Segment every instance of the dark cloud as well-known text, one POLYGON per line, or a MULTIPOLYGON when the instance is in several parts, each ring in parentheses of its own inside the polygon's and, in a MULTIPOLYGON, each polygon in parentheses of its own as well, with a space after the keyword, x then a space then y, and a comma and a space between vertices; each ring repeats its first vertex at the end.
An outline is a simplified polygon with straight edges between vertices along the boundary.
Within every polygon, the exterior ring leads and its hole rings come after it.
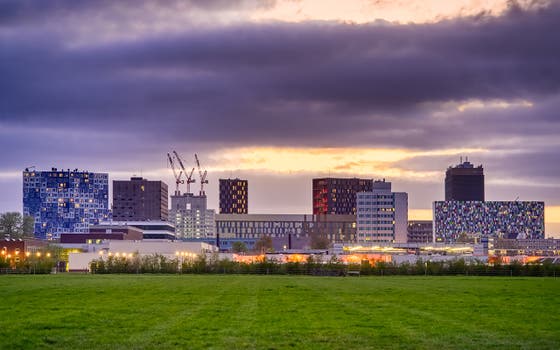
MULTIPOLYGON (((560 14, 560 6, 551 6, 543 10, 521 12, 515 10, 501 17, 468 18, 421 25, 353 25, 326 23, 276 24, 251 24, 203 29, 124 42, 72 46, 62 33, 24 36, 1 42, 1 118, 11 123, 27 120, 43 125, 57 120, 72 127, 79 125, 87 128, 109 122, 117 126, 131 126, 138 131, 158 132, 171 138, 187 137, 197 140, 224 140, 229 142, 327 144, 337 135, 341 143, 382 144, 402 144, 412 147, 440 147, 458 140, 450 129, 463 129, 472 118, 478 122, 469 128, 482 133, 515 134, 524 131, 528 109, 495 117, 497 111, 482 111, 466 119, 467 112, 446 120, 431 117, 444 101, 527 99, 539 103, 542 99, 557 95, 560 85, 560 48, 556 43, 560 14), (407 135, 401 139, 393 137, 395 129, 407 135)), ((537 127, 552 111, 544 111, 531 119, 537 127)), ((76 2, 75 8, 89 5, 76 2)))

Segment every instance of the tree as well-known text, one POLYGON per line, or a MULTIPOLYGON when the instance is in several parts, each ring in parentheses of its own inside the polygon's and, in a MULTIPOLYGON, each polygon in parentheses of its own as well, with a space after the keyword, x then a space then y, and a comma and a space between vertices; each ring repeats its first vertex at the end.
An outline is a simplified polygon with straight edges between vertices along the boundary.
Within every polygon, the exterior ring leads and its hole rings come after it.
POLYGON ((238 241, 232 243, 232 249, 231 247, 232 252, 237 253, 244 253, 248 251, 248 249, 245 243, 238 241))
POLYGON ((34 237, 34 227, 35 221, 34 223, 34 218, 31 216, 27 215, 23 217, 22 229, 22 233, 23 237, 34 237))
POLYGON ((273 245, 272 238, 269 236, 263 235, 255 244, 254 249, 258 252, 264 253, 265 252, 272 252, 273 250, 273 245))
POLYGON ((21 238, 22 234, 22 230, 23 220, 21 213, 17 212, 7 212, 0 215, 0 233, 7 236, 11 238, 21 238))

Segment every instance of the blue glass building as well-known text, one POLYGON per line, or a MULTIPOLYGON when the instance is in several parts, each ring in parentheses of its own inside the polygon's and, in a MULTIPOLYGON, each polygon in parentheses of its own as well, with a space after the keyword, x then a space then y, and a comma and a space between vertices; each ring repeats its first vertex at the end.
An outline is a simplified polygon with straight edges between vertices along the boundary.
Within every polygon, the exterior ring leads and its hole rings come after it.
POLYGON ((31 216, 35 219, 34 233, 36 238, 45 239, 58 239, 61 233, 81 233, 88 232, 89 225, 97 224, 101 221, 109 219, 108 190, 108 174, 74 170, 59 170, 54 168, 50 171, 30 171, 26 169, 23 173, 23 214, 31 216))

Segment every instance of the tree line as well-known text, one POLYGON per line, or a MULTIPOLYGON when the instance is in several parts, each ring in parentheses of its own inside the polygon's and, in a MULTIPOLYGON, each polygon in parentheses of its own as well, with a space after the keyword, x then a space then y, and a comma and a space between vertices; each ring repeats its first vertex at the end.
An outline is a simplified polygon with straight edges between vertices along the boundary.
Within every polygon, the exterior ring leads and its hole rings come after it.
POLYGON ((157 254, 140 257, 136 255, 130 258, 112 256, 95 260, 90 264, 91 272, 100 274, 115 273, 176 273, 199 274, 276 274, 299 275, 332 276, 346 276, 350 274, 371 275, 383 276, 388 275, 461 275, 484 276, 560 276, 560 266, 549 262, 525 264, 514 262, 510 264, 496 264, 490 265, 480 261, 468 262, 463 259, 436 262, 419 260, 414 263, 394 263, 378 262, 372 265, 369 261, 364 261, 360 264, 344 264, 336 256, 332 256, 326 263, 311 256, 304 262, 295 262, 281 263, 266 258, 252 263, 236 262, 229 259, 219 259, 217 255, 200 255, 194 259, 182 260, 178 258, 169 258, 157 254))

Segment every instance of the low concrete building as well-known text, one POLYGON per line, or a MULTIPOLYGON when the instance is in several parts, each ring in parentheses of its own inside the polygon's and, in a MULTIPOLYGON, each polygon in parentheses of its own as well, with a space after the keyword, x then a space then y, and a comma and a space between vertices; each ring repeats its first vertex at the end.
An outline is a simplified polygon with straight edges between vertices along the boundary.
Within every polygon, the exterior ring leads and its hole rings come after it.
POLYGON ((212 253, 218 253, 217 247, 204 242, 159 241, 138 241, 116 240, 107 241, 93 249, 86 252, 78 253, 69 253, 68 271, 89 271, 91 262, 96 259, 109 257, 110 256, 130 258, 138 256, 145 256, 158 254, 170 259, 175 258, 181 258, 186 256, 193 257, 203 254, 212 253))

